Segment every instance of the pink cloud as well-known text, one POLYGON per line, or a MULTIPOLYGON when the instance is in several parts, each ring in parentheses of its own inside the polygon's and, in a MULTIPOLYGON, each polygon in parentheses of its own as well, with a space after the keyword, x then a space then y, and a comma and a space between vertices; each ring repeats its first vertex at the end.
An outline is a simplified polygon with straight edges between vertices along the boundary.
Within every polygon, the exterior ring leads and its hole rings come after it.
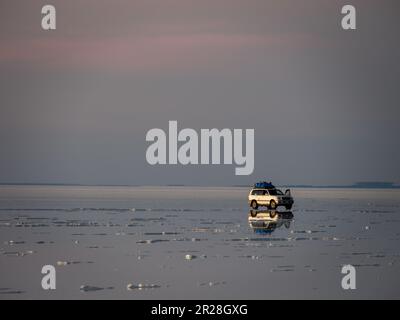
POLYGON ((42 68, 48 67, 53 68, 91 68, 103 70, 152 71, 150 70, 185 68, 203 68, 209 66, 216 66, 222 63, 234 62, 238 59, 271 51, 282 52, 290 51, 296 48, 302 48, 311 44, 314 40, 306 35, 285 35, 287 36, 236 34, 231 35, 225 34, 196 34, 192 35, 173 35, 133 37, 83 40, 79 38, 66 39, 56 38, 48 38, 12 41, 3 44, 0 54, 0 64, 15 63, 42 68))

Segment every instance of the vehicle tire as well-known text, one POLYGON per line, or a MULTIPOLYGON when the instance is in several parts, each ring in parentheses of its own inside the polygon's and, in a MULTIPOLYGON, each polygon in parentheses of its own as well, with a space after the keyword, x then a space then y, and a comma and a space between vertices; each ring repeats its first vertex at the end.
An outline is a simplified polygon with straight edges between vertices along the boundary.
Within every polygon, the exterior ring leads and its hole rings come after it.
POLYGON ((269 207, 270 209, 275 210, 276 208, 276 203, 273 199, 272 201, 271 199, 269 207))
POLYGON ((255 218, 257 215, 257 211, 251 210, 250 213, 251 217, 255 218))
POLYGON ((292 209, 292 205, 289 205, 285 206, 286 210, 291 210, 292 209))
POLYGON ((270 218, 274 218, 276 216, 277 212, 275 211, 270 211, 270 218))
POLYGON ((251 207, 256 210, 258 209, 258 206, 257 201, 253 200, 251 203, 251 207))

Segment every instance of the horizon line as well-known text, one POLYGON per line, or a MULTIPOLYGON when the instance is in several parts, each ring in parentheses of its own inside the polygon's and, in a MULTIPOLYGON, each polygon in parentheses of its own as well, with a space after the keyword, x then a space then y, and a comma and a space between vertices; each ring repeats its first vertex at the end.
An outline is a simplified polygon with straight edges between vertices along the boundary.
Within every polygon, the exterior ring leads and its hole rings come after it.
MULTIPOLYGON (((255 186, 253 184, 221 185, 211 185, 172 184, 101 184, 72 183, 50 183, 42 182, 28 183, 10 182, 4 183, 0 182, 0 186, 70 186, 93 187, 222 187, 251 188, 255 186)), ((400 189, 400 185, 390 182, 375 182, 356 182, 352 184, 330 185, 295 184, 277 184, 276 187, 303 188, 346 188, 369 189, 400 189)))

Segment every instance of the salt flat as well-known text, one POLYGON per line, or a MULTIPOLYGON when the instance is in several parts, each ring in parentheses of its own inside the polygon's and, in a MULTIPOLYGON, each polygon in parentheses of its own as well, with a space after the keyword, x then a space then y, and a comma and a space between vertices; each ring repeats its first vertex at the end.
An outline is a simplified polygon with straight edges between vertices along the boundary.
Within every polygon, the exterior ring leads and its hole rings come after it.
POLYGON ((292 217, 283 215, 267 224, 268 228, 254 229, 248 223, 247 188, 177 187, 85 187, 55 186, 1 186, 0 194, 0 299, 114 299, 186 299, 197 298, 211 299, 376 298, 400 298, 400 190, 322 189, 292 189, 295 200, 292 217), (46 291, 41 288, 41 267, 48 264, 55 265, 57 273, 57 290, 46 291), (345 291, 341 286, 341 266, 350 263, 357 269, 357 289, 345 291))

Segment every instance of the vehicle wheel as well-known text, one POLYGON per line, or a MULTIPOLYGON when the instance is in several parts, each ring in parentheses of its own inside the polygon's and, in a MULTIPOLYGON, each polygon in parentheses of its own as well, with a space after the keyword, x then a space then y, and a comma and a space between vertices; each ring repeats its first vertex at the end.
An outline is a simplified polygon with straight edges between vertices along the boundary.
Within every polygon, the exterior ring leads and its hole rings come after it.
POLYGON ((258 205, 256 201, 254 199, 251 203, 251 207, 256 210, 257 208, 258 210, 258 205))
POLYGON ((251 217, 255 218, 257 215, 257 211, 255 211, 251 210, 250 213, 251 217))
POLYGON ((273 218, 276 216, 277 212, 275 211, 270 211, 270 217, 273 218))
POLYGON ((269 207, 271 208, 269 209, 275 210, 276 208, 276 202, 273 200, 271 200, 270 203, 269 207))
POLYGON ((285 206, 286 210, 291 210, 292 209, 292 205, 289 205, 285 206))

